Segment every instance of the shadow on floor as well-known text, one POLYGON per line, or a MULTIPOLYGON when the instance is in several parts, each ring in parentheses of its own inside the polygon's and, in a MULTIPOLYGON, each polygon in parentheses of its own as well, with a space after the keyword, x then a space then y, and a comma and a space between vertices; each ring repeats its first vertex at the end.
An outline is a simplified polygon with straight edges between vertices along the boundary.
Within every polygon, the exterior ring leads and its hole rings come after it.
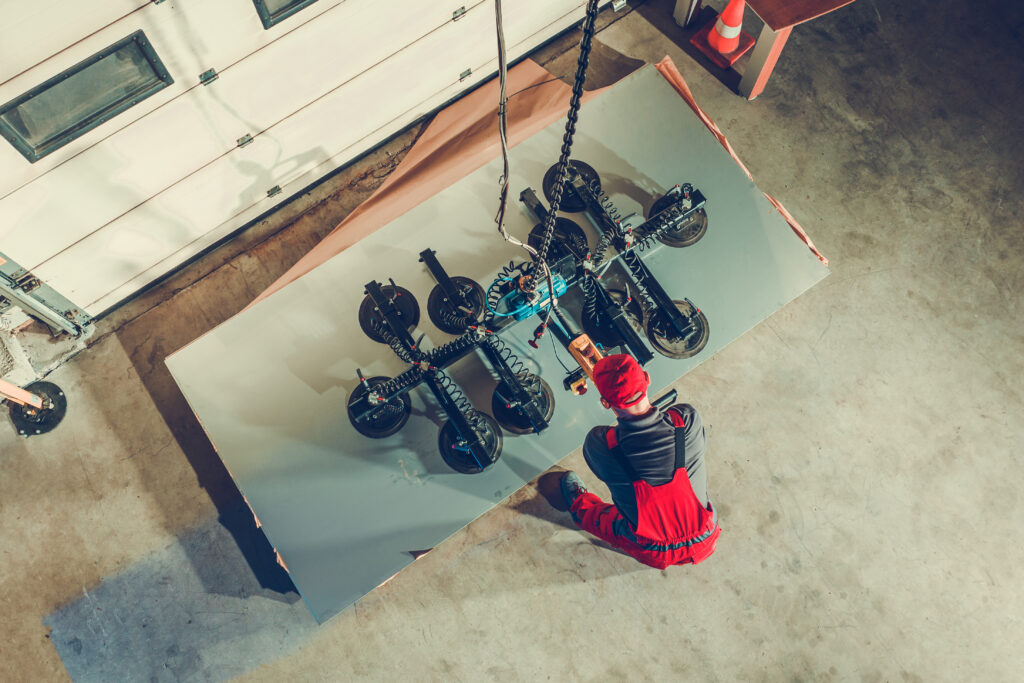
MULTIPOLYGON (((278 564, 275 551, 258 525, 252 512, 164 364, 161 341, 148 337, 134 348, 129 344, 133 330, 129 327, 118 333, 154 403, 195 473, 199 485, 210 497, 218 512, 217 522, 230 536, 234 547, 226 550, 242 552, 253 578, 261 588, 283 594, 294 594, 296 590, 286 570, 278 564), (154 365, 148 363, 154 358, 159 360, 154 365)), ((194 569, 207 592, 233 595, 233 584, 229 576, 225 594, 224 576, 219 565, 197 556, 194 569)), ((150 488, 160 498, 177 496, 176 492, 160 488, 158 480, 161 469, 157 466, 141 476, 152 480, 150 488)), ((168 499, 162 509, 172 511, 175 501, 168 499)), ((187 550, 196 546, 182 544, 187 550)))
POLYGON ((286 654, 306 641, 318 625, 296 592, 283 592, 284 586, 267 587, 251 568, 252 564, 238 540, 221 522, 212 521, 182 536, 176 543, 147 557, 121 574, 109 578, 44 619, 44 623, 51 628, 50 637, 73 681, 145 680, 149 681, 220 680, 238 676, 286 654))
MULTIPOLYGON (((565 500, 561 494, 560 481, 566 470, 558 466, 536 478, 538 479, 529 486, 534 487, 539 495, 527 497, 511 506, 516 512, 529 515, 578 532, 593 545, 606 550, 633 559, 627 553, 583 531, 573 523, 565 500)), ((640 570, 634 566, 633 571, 640 570)))
MULTIPOLYGON (((381 169, 391 170, 400 162, 423 127, 418 125, 328 178, 336 193, 346 193, 345 202, 330 200, 314 206, 285 228, 231 257, 190 284, 165 283, 166 294, 149 293, 161 302, 112 329, 150 398, 194 473, 199 486, 209 497, 218 512, 217 520, 230 537, 234 545, 242 554, 260 588, 279 593, 289 602, 296 590, 285 569, 278 564, 276 554, 232 478, 164 363, 165 358, 236 314, 277 279, 366 197, 370 196, 387 176, 381 169)), ((195 519, 194 511, 183 509, 191 503, 181 491, 167 484, 168 473, 181 476, 180 453, 171 447, 151 454, 138 473, 164 518, 167 531, 177 534, 183 525, 182 519, 195 519)), ((204 558, 197 558, 194 571, 208 592, 222 591, 223 579, 204 558)), ((109 422, 133 431, 136 425, 125 425, 124 414, 109 414, 109 422)), ((214 261, 224 258, 216 253, 209 255, 214 261)))

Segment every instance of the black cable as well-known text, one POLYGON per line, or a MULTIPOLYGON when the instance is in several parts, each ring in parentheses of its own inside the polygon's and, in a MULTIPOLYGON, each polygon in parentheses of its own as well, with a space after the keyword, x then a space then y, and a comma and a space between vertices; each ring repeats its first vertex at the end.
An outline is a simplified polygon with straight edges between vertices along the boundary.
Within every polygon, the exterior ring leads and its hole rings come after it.
POLYGON ((541 245, 537 250, 511 237, 504 228, 504 219, 508 195, 509 169, 506 122, 506 77, 507 69, 502 14, 501 0, 495 0, 496 27, 498 48, 499 84, 500 91, 498 113, 503 162, 503 172, 500 183, 499 207, 495 221, 504 240, 518 244, 529 252, 535 264, 539 266, 548 284, 550 300, 544 322, 545 329, 556 306, 552 276, 546 258, 554 233, 555 221, 568 175, 568 165, 582 98, 593 38, 595 34, 599 0, 588 0, 582 31, 580 48, 560 154, 556 169, 556 179, 549 209, 543 224, 541 245))
POLYGON ((495 0, 495 14, 498 56, 499 86, 498 122, 503 164, 503 172, 500 179, 499 206, 495 220, 499 231, 505 241, 521 247, 529 253, 533 262, 539 264, 547 283, 550 294, 550 306, 556 306, 553 278, 545 258, 531 246, 510 235, 505 228, 504 223, 509 187, 509 158, 507 134, 507 116, 506 107, 508 99, 506 95, 507 75, 507 62, 502 13, 502 0, 495 0))
MULTIPOLYGON (((539 261, 547 272, 546 258, 554 232, 557 211, 560 207, 561 200, 568 174, 568 165, 580 107, 593 38, 596 31, 596 20, 598 12, 598 0, 588 0, 585 19, 583 24, 579 55, 573 84, 562 147, 556 170, 556 179, 550 202, 550 206, 543 225, 542 238, 535 261, 539 261)), ((553 295, 544 322, 545 329, 550 320, 552 312, 557 304, 553 295)))
POLYGON ((550 202, 550 207, 545 219, 541 243, 535 260, 544 262, 553 236, 557 211, 559 210, 564 189, 568 174, 568 165, 580 107, 592 43, 595 30, 598 11, 598 0, 588 0, 580 45, 580 53, 578 58, 561 151, 556 170, 556 179, 550 202))
POLYGON ((556 81, 561 79, 558 77, 554 77, 538 83, 537 83, 522 89, 510 95, 506 99, 506 101, 517 95, 534 88, 556 81))
POLYGON ((552 346, 553 344, 554 355, 556 359, 563 368, 568 375, 572 372, 565 364, 560 357, 558 353, 558 346, 555 340, 554 335, 551 338, 552 346))

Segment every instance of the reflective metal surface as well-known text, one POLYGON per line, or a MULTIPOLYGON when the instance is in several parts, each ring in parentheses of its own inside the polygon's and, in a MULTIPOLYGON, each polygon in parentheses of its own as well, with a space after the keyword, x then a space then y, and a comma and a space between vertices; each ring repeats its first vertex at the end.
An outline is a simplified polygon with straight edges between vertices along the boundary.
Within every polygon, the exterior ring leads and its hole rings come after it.
MULTIPOLYGON (((470 277, 486 287, 502 264, 527 257, 499 239, 493 223, 500 163, 494 162, 468 176, 282 290, 230 320, 169 358, 168 366, 318 620, 332 616, 414 560, 411 552, 434 546, 577 448, 591 426, 611 421, 593 391, 579 398, 557 389, 551 427, 538 436, 506 433, 500 461, 478 475, 458 474, 445 464, 438 450, 438 430, 445 420, 428 391, 412 391, 410 420, 398 433, 379 440, 357 434, 346 417, 348 396, 358 385, 356 374, 394 376, 405 368, 388 348, 367 338, 359 328, 357 313, 366 281, 392 278, 423 302, 436 284, 417 255, 429 246, 450 274, 470 277)), ((605 191, 623 213, 644 212, 675 183, 690 182, 707 196, 708 231, 698 243, 682 249, 660 245, 642 255, 673 299, 689 298, 708 318, 711 333, 704 351, 681 361, 658 355, 646 366, 652 377, 652 392, 664 388, 824 277, 828 273, 654 68, 647 66, 584 106, 572 155, 597 169, 605 191)), ((512 196, 529 186, 538 191, 561 142, 562 123, 557 123, 512 149, 512 196)), ((563 372, 549 334, 537 352, 526 345, 534 326, 529 320, 503 336, 530 369, 558 388, 563 372)), ((496 382, 482 359, 474 354, 450 369, 477 409, 489 411, 496 382)), ((509 207, 509 231, 525 241, 535 222, 525 209, 509 207)), ((416 334, 426 333, 424 344, 440 345, 451 339, 421 314, 416 334)), ((580 214, 573 217, 593 239, 593 226, 580 214)))

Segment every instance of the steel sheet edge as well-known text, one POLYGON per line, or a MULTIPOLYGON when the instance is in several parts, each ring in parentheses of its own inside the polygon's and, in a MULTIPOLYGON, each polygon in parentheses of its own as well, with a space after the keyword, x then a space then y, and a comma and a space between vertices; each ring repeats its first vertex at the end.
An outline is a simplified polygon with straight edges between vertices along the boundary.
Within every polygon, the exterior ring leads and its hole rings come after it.
MULTIPOLYGON (((263 301, 227 321, 166 360, 170 370, 316 618, 322 623, 414 561, 411 552, 432 548, 579 447, 590 426, 610 421, 594 392, 576 398, 560 389, 563 372, 548 338, 537 352, 525 344, 535 326, 525 321, 504 337, 531 369, 546 377, 557 393, 552 426, 540 435, 506 436, 500 462, 479 475, 461 475, 449 469, 438 454, 437 435, 444 420, 428 391, 412 391, 412 416, 401 432, 380 441, 361 437, 349 424, 345 406, 360 367, 365 374, 393 376, 405 368, 389 349, 368 339, 358 328, 356 313, 366 281, 391 278, 414 293, 422 308, 418 331, 426 334, 425 344, 439 345, 452 338, 433 327, 424 308, 434 282, 417 254, 430 246, 450 274, 471 277, 486 287, 502 264, 525 254, 501 241, 494 226, 500 160, 494 160, 263 301)), ((673 298, 688 297, 707 314, 711 335, 706 349, 691 359, 673 360, 657 355, 648 366, 654 388, 664 388, 826 276, 826 270, 659 73, 648 65, 583 107, 572 157, 588 162, 600 173, 604 186, 621 213, 641 212, 673 184, 690 182, 708 197, 709 230, 700 242, 683 250, 660 246, 643 256, 673 298)), ((528 186, 540 193, 543 174, 558 155, 564 121, 559 121, 512 149, 511 198, 528 186)), ((477 408, 488 411, 495 380, 479 356, 469 356, 451 370, 477 408)), ((508 213, 509 230, 523 240, 535 222, 516 201, 508 213)), ((594 238, 594 228, 579 213, 572 216, 594 238)))

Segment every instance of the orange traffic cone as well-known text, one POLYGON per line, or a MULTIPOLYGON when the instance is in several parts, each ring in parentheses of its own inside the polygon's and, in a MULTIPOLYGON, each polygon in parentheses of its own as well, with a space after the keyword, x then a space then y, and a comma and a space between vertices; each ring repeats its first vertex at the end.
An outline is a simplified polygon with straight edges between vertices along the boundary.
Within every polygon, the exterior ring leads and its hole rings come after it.
POLYGON ((753 46, 755 39, 748 33, 742 30, 742 21, 745 4, 744 0, 731 0, 716 21, 708 24, 692 37, 690 42, 721 68, 728 68, 732 65, 753 46))

